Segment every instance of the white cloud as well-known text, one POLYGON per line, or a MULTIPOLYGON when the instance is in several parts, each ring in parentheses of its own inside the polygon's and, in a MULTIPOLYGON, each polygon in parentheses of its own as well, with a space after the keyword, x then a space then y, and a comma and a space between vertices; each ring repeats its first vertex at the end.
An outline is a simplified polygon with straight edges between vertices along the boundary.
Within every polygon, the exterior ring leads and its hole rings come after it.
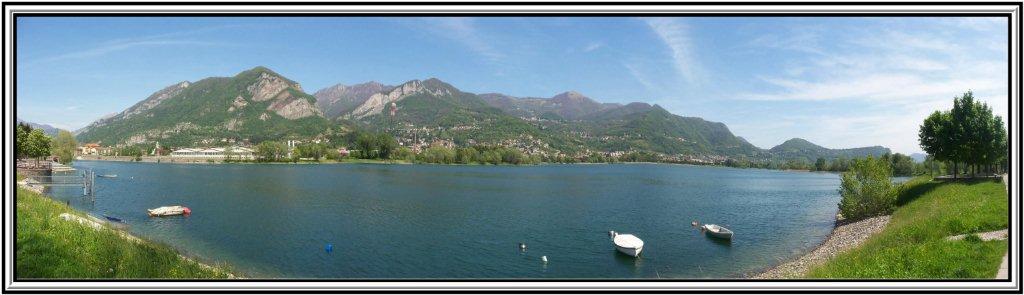
POLYGON ((603 43, 599 42, 594 42, 590 43, 582 49, 584 53, 585 52, 590 52, 601 48, 605 45, 603 43))
POLYGON ((116 52, 145 47, 154 47, 174 45, 209 46, 231 45, 227 43, 180 39, 172 39, 172 37, 183 37, 219 30, 231 28, 248 27, 243 25, 226 25, 201 28, 193 30, 175 32, 132 38, 120 38, 99 43, 96 47, 84 49, 79 49, 71 52, 43 58, 31 61, 30 63, 50 62, 71 59, 77 59, 97 57, 116 52))
POLYGON ((948 19, 948 23, 957 27, 981 31, 989 31, 1002 28, 1006 28, 1007 23, 1005 18, 1001 17, 961 17, 957 18, 952 18, 948 19))
MULTIPOLYGON (((760 101, 791 102, 817 106, 836 104, 860 106, 833 111, 827 115, 795 116, 787 119, 803 127, 789 129, 802 137, 825 146, 841 148, 869 145, 882 145, 903 153, 920 152, 917 142, 917 129, 921 121, 932 111, 950 109, 952 98, 970 90, 981 100, 988 102, 996 114, 1004 117, 1008 109, 1005 100, 1008 94, 1006 55, 993 50, 1007 45, 992 33, 951 31, 941 26, 926 29, 878 26, 853 29, 831 28, 846 34, 831 42, 817 54, 807 55, 814 47, 803 46, 783 46, 786 42, 768 42, 776 39, 765 37, 749 42, 754 47, 788 50, 791 54, 781 55, 792 60, 782 61, 783 68, 756 75, 755 84, 761 84, 757 91, 748 91, 735 95, 736 99, 760 101)), ((767 132, 756 128, 750 128, 744 132, 767 132)), ((752 134, 756 138, 769 138, 769 135, 752 134)), ((968 23, 961 26, 974 26, 980 24, 968 23)))
POLYGON ((695 57, 695 53, 690 35, 690 30, 689 26, 677 19, 661 18, 649 18, 644 20, 650 28, 668 48, 672 57, 673 65, 679 74, 690 84, 698 84, 704 79, 700 76, 703 71, 699 63, 695 57))
POLYGON ((457 42, 479 55, 491 61, 499 61, 507 56, 492 46, 490 42, 484 39, 484 34, 480 33, 473 19, 461 17, 445 17, 443 18, 430 18, 424 20, 431 26, 427 29, 436 35, 444 37, 457 42))
POLYGON ((634 79, 641 84, 650 91, 658 88, 650 81, 648 77, 641 72, 636 65, 629 63, 623 63, 623 65, 634 79))
POLYGON ((762 35, 752 40, 750 45, 757 47, 764 47, 778 49, 790 50, 800 52, 816 54, 820 55, 825 54, 820 44, 821 35, 818 30, 811 28, 802 28, 795 32, 781 36, 777 35, 762 35))
POLYGON ((37 60, 36 62, 49 62, 68 59, 75 59, 95 57, 104 55, 115 52, 141 47, 147 47, 167 45, 197 45, 204 46, 221 44, 222 43, 183 40, 164 40, 160 41, 144 41, 117 43, 102 46, 89 49, 72 52, 37 60))

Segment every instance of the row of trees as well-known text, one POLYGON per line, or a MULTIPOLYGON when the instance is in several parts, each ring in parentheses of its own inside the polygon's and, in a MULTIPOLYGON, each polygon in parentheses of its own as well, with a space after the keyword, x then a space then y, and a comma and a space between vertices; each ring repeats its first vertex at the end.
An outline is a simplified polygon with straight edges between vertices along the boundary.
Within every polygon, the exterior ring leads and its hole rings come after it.
POLYGON ((15 140, 16 150, 16 156, 19 158, 35 158, 37 165, 40 158, 51 156, 56 156, 61 164, 69 164, 73 161, 77 143, 70 131, 60 130, 55 138, 51 138, 44 133, 41 129, 35 128, 23 123, 19 123, 16 127, 16 136, 15 140))
POLYGON ((542 162, 541 157, 534 155, 527 155, 516 149, 510 148, 486 146, 454 148, 439 146, 434 146, 427 148, 418 154, 413 155, 404 148, 398 153, 405 159, 420 163, 457 164, 492 164, 496 165, 501 164, 538 164, 542 162))
MULTIPOLYGON (((877 159, 888 164, 893 176, 910 176, 914 174, 914 162, 911 157, 900 153, 892 154, 886 153, 877 159)), ((815 163, 811 170, 816 171, 845 172, 850 170, 858 159, 852 160, 840 157, 830 161, 820 156, 815 163)))
POLYGON ((936 111, 926 118, 919 130, 919 140, 921 148, 938 161, 949 161, 952 165, 954 178, 963 172, 969 172, 973 174, 980 172, 996 172, 999 163, 1006 159, 1007 153, 1007 133, 1001 117, 993 115, 992 110, 988 105, 974 99, 972 92, 968 92, 953 99, 954 105, 951 111, 936 111))
POLYGON ((399 147, 397 140, 387 133, 361 133, 356 136, 355 146, 358 150, 354 151, 357 157, 365 159, 380 159, 387 160, 392 159, 393 154, 399 147))
POLYGON ((839 204, 840 213, 846 218, 857 219, 886 214, 893 211, 902 186, 893 183, 891 179, 892 175, 906 175, 908 170, 913 174, 934 174, 949 172, 956 176, 962 173, 995 172, 1000 168, 998 164, 1005 164, 1008 155, 1006 130, 1001 117, 993 115, 992 110, 987 104, 975 100, 972 92, 967 92, 962 95, 954 98, 952 111, 936 111, 926 118, 919 130, 919 141, 921 148, 930 154, 924 162, 915 164, 907 157, 897 154, 891 156, 887 155, 877 159, 869 157, 862 160, 854 160, 848 172, 843 173, 839 192, 842 198, 839 204))
POLYGON ((19 158, 34 158, 38 164, 39 159, 50 155, 51 139, 39 129, 34 129, 30 126, 20 122, 16 128, 16 136, 15 140, 16 146, 16 156, 19 158))
MULTIPOLYGON (((318 161, 324 158, 336 158, 336 153, 331 152, 332 149, 327 145, 322 143, 308 143, 300 144, 291 149, 285 143, 274 141, 264 141, 254 147, 254 156, 257 162, 281 162, 286 161, 297 162, 301 159, 310 159, 318 161)), ((239 160, 229 146, 225 151, 225 161, 235 161, 239 160)))

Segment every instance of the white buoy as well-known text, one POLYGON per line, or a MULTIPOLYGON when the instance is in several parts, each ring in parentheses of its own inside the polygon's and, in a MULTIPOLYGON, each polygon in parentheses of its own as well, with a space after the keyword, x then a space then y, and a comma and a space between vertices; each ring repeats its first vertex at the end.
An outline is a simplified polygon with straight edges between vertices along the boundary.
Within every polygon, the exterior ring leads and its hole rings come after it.
POLYGON ((547 263, 548 261, 547 256, 542 256, 541 258, 542 262, 547 263))
POLYGON ((526 245, 523 243, 519 243, 519 247, 521 250, 525 250, 526 249, 526 245))

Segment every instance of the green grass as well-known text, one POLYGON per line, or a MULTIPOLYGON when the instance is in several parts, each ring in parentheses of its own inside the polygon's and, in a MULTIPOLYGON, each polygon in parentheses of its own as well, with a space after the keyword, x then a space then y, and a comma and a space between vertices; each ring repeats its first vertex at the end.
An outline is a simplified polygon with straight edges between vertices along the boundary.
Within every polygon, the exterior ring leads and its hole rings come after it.
POLYGON ((975 237, 957 241, 946 241, 947 236, 1007 229, 1008 198, 1003 184, 997 181, 937 182, 921 177, 909 181, 898 199, 899 206, 893 214, 890 222, 882 232, 871 237, 860 246, 837 256, 824 264, 811 269, 806 276, 813 278, 885 278, 900 279, 923 278, 955 279, 964 278, 994 278, 1008 245, 1007 241, 995 241, 983 242, 975 237))
POLYGON ((60 219, 59 215, 66 212, 82 216, 84 214, 44 196, 18 187, 16 197, 17 227, 15 275, 19 278, 204 278, 227 278, 228 274, 223 267, 212 268, 181 258, 177 252, 168 246, 149 242, 133 242, 122 237, 119 232, 107 228, 96 230, 86 225, 60 219))

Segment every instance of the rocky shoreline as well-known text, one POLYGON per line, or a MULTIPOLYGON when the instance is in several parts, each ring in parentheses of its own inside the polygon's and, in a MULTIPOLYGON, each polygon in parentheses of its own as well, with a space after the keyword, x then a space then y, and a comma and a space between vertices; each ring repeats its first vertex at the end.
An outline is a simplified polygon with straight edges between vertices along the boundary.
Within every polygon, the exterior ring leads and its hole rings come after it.
POLYGON ((853 222, 846 222, 837 219, 835 228, 824 242, 813 250, 793 260, 777 265, 751 277, 753 279, 795 279, 802 278, 807 272, 812 267, 825 262, 837 255, 861 244, 871 236, 883 230, 890 220, 890 216, 886 215, 853 222))

